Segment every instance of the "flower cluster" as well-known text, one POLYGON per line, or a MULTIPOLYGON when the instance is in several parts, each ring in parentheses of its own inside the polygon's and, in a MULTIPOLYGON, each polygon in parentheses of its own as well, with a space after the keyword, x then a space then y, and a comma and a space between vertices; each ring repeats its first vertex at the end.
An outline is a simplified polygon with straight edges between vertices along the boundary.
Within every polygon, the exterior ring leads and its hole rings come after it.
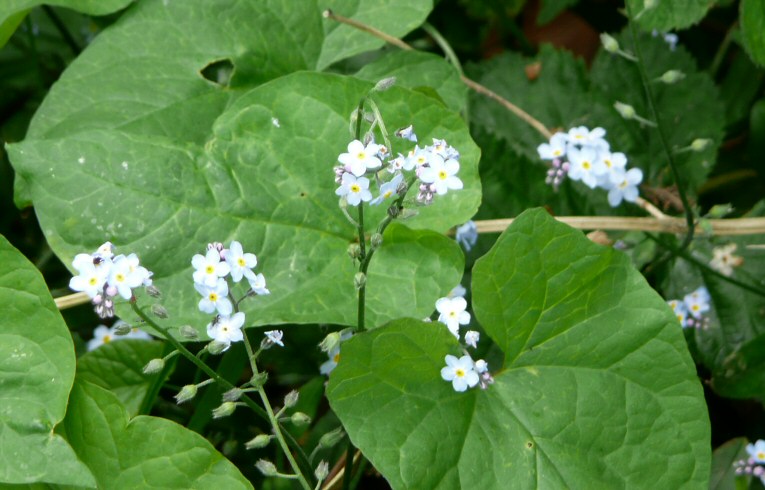
POLYGON ((551 161, 551 167, 548 171, 546 181, 556 190, 566 177, 575 181, 580 181, 592 189, 599 187, 608 191, 608 202, 613 207, 618 206, 622 201, 635 202, 639 194, 637 186, 642 182, 643 176, 642 171, 638 168, 627 169, 627 159, 624 153, 610 151, 610 145, 604 138, 606 131, 599 127, 590 130, 583 126, 570 129, 567 133, 558 132, 553 135, 548 143, 544 143, 538 146, 537 150, 541 159, 551 161))
POLYGON ((105 344, 115 341, 128 339, 153 340, 152 336, 136 327, 132 327, 123 321, 119 319, 111 328, 104 325, 100 325, 95 328, 93 332, 93 338, 87 342, 87 350, 91 351, 105 344))
MULTIPOLYGON (((421 148, 417 145, 405 155, 399 153, 397 157, 391 158, 390 151, 386 146, 377 144, 373 141, 365 144, 358 140, 352 141, 347 148, 347 152, 339 155, 338 161, 341 165, 334 167, 335 182, 341 186, 335 191, 348 205, 357 206, 364 201, 376 206, 389 198, 396 198, 406 194, 410 185, 404 180, 405 172, 413 172, 420 182, 417 200, 423 204, 430 204, 435 194, 444 195, 450 190, 462 189, 463 183, 457 176, 459 169, 459 152, 447 144, 445 140, 433 139, 433 144, 421 148), (374 176, 379 188, 378 196, 373 198, 370 188, 370 176, 374 176), (383 168, 392 177, 387 181, 381 176, 383 168)), ((410 126, 399 130, 395 133, 398 137, 417 143, 417 138, 410 126)))
POLYGON ((679 322, 683 328, 690 327, 700 328, 704 326, 706 320, 702 314, 710 310, 710 296, 706 287, 702 286, 694 291, 684 296, 683 300, 669 300, 668 303, 673 310, 679 322))
MULTIPOLYGON (((249 285, 246 296, 270 294, 263 273, 256 274, 252 269, 258 264, 255 254, 244 252, 240 242, 232 241, 228 249, 224 248, 222 243, 216 242, 208 244, 205 255, 197 254, 192 258, 194 287, 201 296, 198 305, 200 311, 210 314, 217 313, 212 322, 207 325, 207 335, 222 346, 221 352, 227 350, 231 343, 243 340, 242 328, 245 321, 245 313, 235 311, 227 279, 231 279, 236 284, 247 278, 249 285)), ((271 342, 281 345, 281 336, 272 338, 267 335, 271 342)))
POLYGON ((139 264, 139 260, 136 254, 114 256, 113 243, 105 242, 92 254, 81 253, 75 256, 72 265, 79 273, 70 280, 69 286, 72 290, 86 293, 92 300, 96 311, 101 318, 106 318, 114 316, 114 300, 118 295, 129 301, 133 296, 133 289, 143 286, 152 286, 152 273, 139 264))
POLYGON ((750 443, 746 445, 746 450, 749 456, 746 460, 738 460, 733 463, 735 470, 735 474, 739 476, 747 475, 751 475, 759 478, 762 484, 765 485, 765 440, 757 440, 754 444, 750 443))
MULTIPOLYGON (((488 364, 482 359, 474 361, 467 351, 467 347, 476 348, 481 334, 473 330, 468 330, 464 336, 464 345, 463 350, 465 354, 459 358, 450 354, 445 356, 446 367, 441 369, 441 377, 446 381, 450 381, 455 391, 462 392, 479 384, 483 390, 495 381, 488 370, 488 364)), ((466 293, 463 287, 459 286, 452 291, 449 297, 439 298, 436 303, 436 308, 439 313, 438 321, 445 324, 450 332, 459 340, 460 339, 459 326, 470 324, 470 314, 466 311, 467 303, 463 296, 458 295, 466 293)))
POLYGON ((737 249, 737 244, 731 243, 724 246, 713 248, 713 257, 709 265, 715 270, 728 277, 732 276, 734 267, 738 267, 743 264, 743 258, 733 254, 737 249))

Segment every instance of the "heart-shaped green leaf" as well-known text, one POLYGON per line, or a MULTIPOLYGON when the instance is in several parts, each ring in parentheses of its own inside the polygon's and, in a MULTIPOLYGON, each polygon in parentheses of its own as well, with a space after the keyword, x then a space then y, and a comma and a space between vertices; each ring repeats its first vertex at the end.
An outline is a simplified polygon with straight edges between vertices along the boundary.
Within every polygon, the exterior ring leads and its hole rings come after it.
POLYGON ((150 360, 162 357, 163 345, 159 342, 151 342, 143 340, 124 339, 107 343, 79 358, 77 366, 77 374, 78 378, 107 389, 114 393, 132 417, 137 414, 143 399, 156 376, 144 374, 143 369, 150 360))
POLYGON ((703 394, 683 338, 670 310, 621 253, 592 244, 579 232, 555 221, 538 209, 521 215, 473 269, 473 309, 485 331, 505 353, 504 366, 492 366, 496 383, 460 394, 438 376, 446 353, 457 354, 455 340, 442 324, 402 320, 357 336, 342 345, 342 359, 331 375, 327 396, 353 441, 395 488, 590 488, 594 481, 604 488, 704 488, 709 476, 709 427, 703 394))
MULTIPOLYGON (((28 140, 11 148, 17 170, 32 183, 36 211, 52 247, 68 261, 77 253, 94 249, 107 238, 118 246, 118 252, 137 252, 144 264, 153 271, 174 325, 189 323, 203 331, 208 319, 197 310, 198 295, 192 284, 190 259, 211 241, 239 240, 246 250, 255 252, 272 294, 243 302, 251 324, 323 322, 353 325, 356 318, 356 294, 353 284, 354 266, 347 254, 347 247, 356 240, 355 230, 338 207, 332 167, 349 142, 348 116, 373 85, 350 77, 305 72, 287 76, 261 86, 242 96, 217 120, 210 140, 202 147, 161 136, 127 134, 117 129, 84 131, 61 139, 28 140), (49 161, 59 162, 51 173, 49 161)), ((368 318, 370 327, 404 315, 423 317, 431 312, 434 300, 458 283, 462 268, 462 256, 454 242, 429 230, 413 231, 391 226, 369 271, 368 318)), ((480 184, 477 173, 478 151, 460 117, 432 98, 407 89, 395 87, 375 96, 388 126, 395 129, 413 123, 422 141, 443 137, 462 153, 460 175, 466 188, 439 197, 406 224, 410 227, 444 231, 471 218, 480 202, 480 184)), ((384 215, 386 206, 366 207, 369 233, 384 215)), ((409 149, 401 141, 394 139, 394 152, 409 149)))
POLYGON ((34 266, 0 235, 0 301, 4 306, 0 321, 0 435, 0 483, 24 484, 37 482, 94 487, 95 481, 89 471, 77 458, 71 447, 58 435, 53 433, 54 426, 63 419, 75 371, 75 356, 71 336, 49 293, 43 278, 34 266))
POLYGON ((140 416, 130 419, 125 409, 114 394, 105 389, 78 378, 73 388, 68 411, 64 423, 67 439, 79 456, 95 475, 99 488, 175 488, 179 489, 202 488, 248 489, 252 487, 235 466, 213 448, 211 444, 201 436, 167 419, 145 416, 140 416))

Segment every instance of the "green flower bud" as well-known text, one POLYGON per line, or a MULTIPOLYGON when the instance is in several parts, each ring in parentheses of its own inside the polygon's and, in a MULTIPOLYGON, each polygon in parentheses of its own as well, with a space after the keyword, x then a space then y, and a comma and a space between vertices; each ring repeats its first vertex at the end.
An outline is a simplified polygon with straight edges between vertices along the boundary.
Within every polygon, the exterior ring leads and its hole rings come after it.
POLYGON ((292 390, 285 396, 284 401, 284 405, 287 409, 288 408, 294 407, 297 403, 299 398, 299 394, 296 390, 292 390))
POLYGON ((603 46, 606 51, 612 53, 617 53, 620 49, 618 41, 613 37, 606 33, 600 33, 600 39, 603 46))
POLYGON ((669 70, 662 75, 659 79, 662 82, 668 84, 673 84, 685 78, 685 74, 683 72, 676 70, 669 70))
POLYGON ((345 437, 345 434, 341 426, 336 429, 323 434, 319 441, 319 447, 327 449, 333 447, 345 437))
POLYGON ((119 336, 123 336, 128 334, 131 332, 132 328, 129 324, 123 322, 119 322, 114 325, 114 333, 119 336))
POLYGON ((180 336, 188 340, 196 340, 199 336, 199 335, 196 329, 189 325, 182 325, 179 329, 180 336))
POLYGON ((260 459, 255 465, 258 470, 266 477, 272 477, 277 475, 278 473, 277 469, 275 465, 269 461, 262 459, 260 459))
POLYGON ((319 345, 320 351, 327 353, 333 350, 340 343, 341 339, 341 332, 331 332, 325 337, 319 345))
POLYGON ((262 387, 266 382, 268 378, 268 373, 264 371, 265 372, 260 372, 252 376, 250 380, 250 385, 254 388, 262 387))
POLYGON ((373 235, 372 233, 370 240, 372 248, 375 249, 379 248, 383 242, 383 236, 379 233, 374 233, 373 235))
POLYGON ((175 395, 176 403, 181 404, 192 399, 196 396, 198 390, 197 385, 193 384, 183 386, 181 390, 175 395))
POLYGON ((273 436, 264 434, 260 434, 254 438, 249 441, 245 443, 245 447, 247 450, 254 449, 262 448, 267 446, 270 442, 273 436))
POLYGON ((214 419, 226 417, 231 415, 235 411, 237 404, 233 402, 223 402, 220 406, 216 408, 212 411, 212 415, 214 419))
POLYGON ((228 349, 229 345, 225 343, 217 341, 212 341, 207 345, 207 349, 210 354, 214 355, 218 355, 228 349))
POLYGON ((694 139, 690 146, 691 150, 698 152, 705 150, 713 141, 710 139, 694 139))
POLYGON ((167 319, 168 317, 168 313, 166 309, 162 305, 158 304, 153 304, 151 307, 151 312, 157 317, 161 319, 167 319))
POLYGON ((316 478, 320 482, 327 478, 329 471, 328 463, 326 461, 322 460, 316 468, 314 473, 316 478))
POLYGON ((152 285, 146 287, 145 290, 148 295, 155 298, 160 298, 161 296, 161 292, 156 286, 152 285))
POLYGON ((164 367, 165 363, 164 359, 156 358, 151 360, 144 366, 143 371, 144 374, 153 374, 161 371, 164 367))
POLYGON ((300 427, 311 423, 311 417, 306 414, 302 412, 294 412, 290 418, 290 421, 296 426, 300 427))
POLYGON ((244 392, 239 388, 235 387, 223 393, 223 400, 229 402, 235 402, 239 400, 244 392))
POLYGON ((621 116, 626 119, 634 119, 636 115, 635 109, 631 106, 618 101, 614 103, 614 107, 621 116))
POLYGON ((348 248, 347 252, 351 259, 358 259, 361 255, 361 250, 359 244, 355 243, 353 243, 348 246, 348 248))
POLYGON ((354 285, 357 290, 362 288, 365 286, 366 282, 366 275, 362 272, 357 272, 354 277, 354 285))
POLYGON ((390 88, 395 85, 396 81, 396 77, 388 77, 378 81, 374 88, 375 91, 381 92, 386 90, 390 88))

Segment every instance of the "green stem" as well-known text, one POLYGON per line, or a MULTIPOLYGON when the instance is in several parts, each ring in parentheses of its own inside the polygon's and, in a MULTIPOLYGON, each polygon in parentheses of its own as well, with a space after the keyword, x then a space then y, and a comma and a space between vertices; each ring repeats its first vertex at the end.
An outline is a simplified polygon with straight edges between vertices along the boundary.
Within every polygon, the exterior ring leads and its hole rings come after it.
POLYGON ((81 48, 56 12, 48 5, 43 5, 42 8, 45 13, 49 18, 61 35, 63 39, 75 56, 79 55, 81 51, 81 48))
MULTIPOLYGON (((264 406, 276 438, 292 468, 295 474, 295 478, 300 482, 302 487, 307 490, 311 490, 313 488, 303 475, 300 467, 292 454, 282 433, 277 417, 274 412, 264 388, 263 385, 258 385, 257 391, 264 406)), ((253 373, 254 377, 259 374, 255 356, 247 334, 243 335, 245 346, 253 373)))
MULTIPOLYGON (((427 34, 431 36, 449 61, 455 68, 460 76, 460 77, 464 77, 464 72, 460 61, 458 57, 447 40, 430 24, 426 22, 421 27, 427 34)), ((470 122, 469 105, 466 104, 463 110, 463 117, 466 122, 470 122)))
POLYGON ((346 452, 345 471, 343 478, 342 490, 349 490, 351 485, 353 470, 353 456, 355 448, 353 444, 349 439, 346 452))
POLYGON ((715 78, 718 71, 724 59, 730 45, 733 39, 733 34, 738 24, 736 21, 730 28, 729 28, 718 49, 709 68, 709 71, 712 78, 715 78))
MULTIPOLYGON (((374 252, 371 248, 368 255, 366 251, 366 241, 364 227, 364 217, 363 202, 360 202, 358 208, 358 223, 359 225, 357 229, 358 233, 360 249, 360 258, 361 262, 358 270, 365 275, 367 274, 368 260, 374 252)), ((365 300, 366 282, 358 290, 357 332, 363 332, 365 329, 365 300)))
POLYGON ((681 251, 686 250, 692 241, 694 236, 694 215, 680 177, 680 173, 674 160, 672 152, 665 135, 663 129, 652 91, 650 82, 647 75, 641 50, 639 40, 639 33, 637 32, 631 11, 629 2, 625 2, 625 6, 630 20, 629 26, 633 42, 634 51, 637 57, 637 66, 641 77, 649 107, 656 125, 657 132, 677 186, 679 195, 684 208, 688 231, 679 249, 681 251))
MULTIPOLYGON (((220 375, 191 352, 180 342, 171 335, 168 330, 158 324, 138 306, 135 302, 131 302, 131 307, 137 315, 158 332, 186 358, 226 390, 234 389, 236 386, 220 376, 220 375)), ((268 413, 256 403, 248 396, 244 395, 241 399, 252 411, 265 420, 271 422, 272 420, 268 413)), ((304 460, 304 466, 310 468, 307 458, 298 443, 290 436, 289 441, 304 460)), ((310 489, 311 488, 306 481, 304 488, 310 489)), ((292 459, 291 453, 287 452, 290 456, 292 459)))

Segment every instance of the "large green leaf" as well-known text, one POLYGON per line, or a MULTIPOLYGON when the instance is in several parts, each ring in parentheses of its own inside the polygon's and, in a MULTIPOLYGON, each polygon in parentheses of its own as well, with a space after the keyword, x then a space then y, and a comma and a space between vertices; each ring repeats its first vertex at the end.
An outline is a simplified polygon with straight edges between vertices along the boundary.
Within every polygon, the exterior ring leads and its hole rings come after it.
POLYGON ((119 10, 130 4, 134 0, 13 0, 4 0, 0 8, 0 49, 4 46, 17 27, 30 10, 34 7, 44 4, 69 8, 90 15, 105 15, 119 10))
POLYGON ((540 210, 524 213, 501 236, 490 253, 476 263, 473 272, 474 311, 485 331, 505 353, 504 366, 492 366, 496 382, 487 389, 458 393, 438 376, 446 353, 456 353, 456 342, 443 325, 404 319, 352 338, 343 345, 342 359, 330 378, 328 398, 354 442, 395 488, 592 488, 593 482, 604 488, 705 488, 709 475, 709 424, 701 388, 683 338, 672 313, 623 254, 591 243, 579 232, 557 222, 540 210))
POLYGON ((139 416, 131 419, 115 395, 107 390, 83 380, 78 379, 73 388, 69 408, 64 423, 67 439, 79 456, 90 468, 96 478, 99 488, 174 488, 182 489, 201 488, 253 488, 236 467, 213 448, 209 442, 199 435, 169 420, 147 416, 139 416))
MULTIPOLYGON (((321 10, 330 9, 337 14, 359 21, 394 37, 402 37, 419 26, 425 21, 433 6, 432 0, 316 0, 321 10)), ((348 57, 383 46, 385 41, 347 25, 343 25, 334 20, 324 19, 324 39, 316 69, 322 70, 333 63, 348 57)))
MULTIPOLYGON (((135 251, 153 273, 175 325, 189 323, 203 330, 207 321, 197 310, 198 295, 192 285, 190 259, 210 241, 240 240, 246 249, 255 251, 273 294, 243 303, 254 324, 322 322, 355 324, 356 296, 353 285, 354 266, 347 256, 347 247, 356 239, 355 230, 339 209, 331 167, 350 140, 347 117, 373 84, 338 75, 298 73, 265 84, 237 99, 218 120, 208 142, 203 147, 157 135, 128 134, 117 129, 84 131, 61 139, 27 140, 10 148, 16 169, 32 183, 36 212, 52 248, 68 263, 76 253, 92 249, 108 238, 123 252, 135 251)), ((463 258, 453 241, 430 231, 391 227, 369 271, 368 307, 370 327, 407 314, 419 318, 431 313, 433 301, 459 282, 463 258)), ((442 232, 471 218, 480 202, 480 184, 477 173, 478 151, 460 117, 432 98, 404 88, 396 87, 375 96, 388 126, 394 128, 414 123, 420 139, 444 138, 462 152, 460 176, 466 189, 446 194, 406 223, 411 228, 429 228, 442 232)), ((366 216, 370 232, 386 211, 381 205, 366 216)), ((393 151, 405 151, 401 140, 395 140, 393 151)))
POLYGON ((740 11, 741 27, 744 41, 744 45, 752 58, 757 64, 761 66, 765 65, 765 3, 758 0, 742 0, 740 7, 740 11))
POLYGON ((714 2, 707 0, 686 0, 656 1, 654 8, 643 10, 645 0, 627 0, 633 15, 644 29, 650 30, 667 31, 686 28, 699 22, 705 15, 714 2))
POLYGON ((54 426, 64 418, 69 392, 72 386, 75 369, 75 355, 71 337, 49 293, 41 274, 0 235, 0 300, 4 306, 0 322, 0 415, 0 482, 22 484, 39 482, 95 487, 93 476, 77 458, 71 447, 59 436, 53 433, 54 426))
POLYGON ((144 397, 157 375, 148 375, 143 373, 144 366, 152 359, 162 357, 163 345, 159 342, 150 342, 143 340, 124 339, 107 343, 84 355, 78 359, 77 372, 78 378, 93 383, 114 393, 127 410, 130 416, 137 415, 144 397))

